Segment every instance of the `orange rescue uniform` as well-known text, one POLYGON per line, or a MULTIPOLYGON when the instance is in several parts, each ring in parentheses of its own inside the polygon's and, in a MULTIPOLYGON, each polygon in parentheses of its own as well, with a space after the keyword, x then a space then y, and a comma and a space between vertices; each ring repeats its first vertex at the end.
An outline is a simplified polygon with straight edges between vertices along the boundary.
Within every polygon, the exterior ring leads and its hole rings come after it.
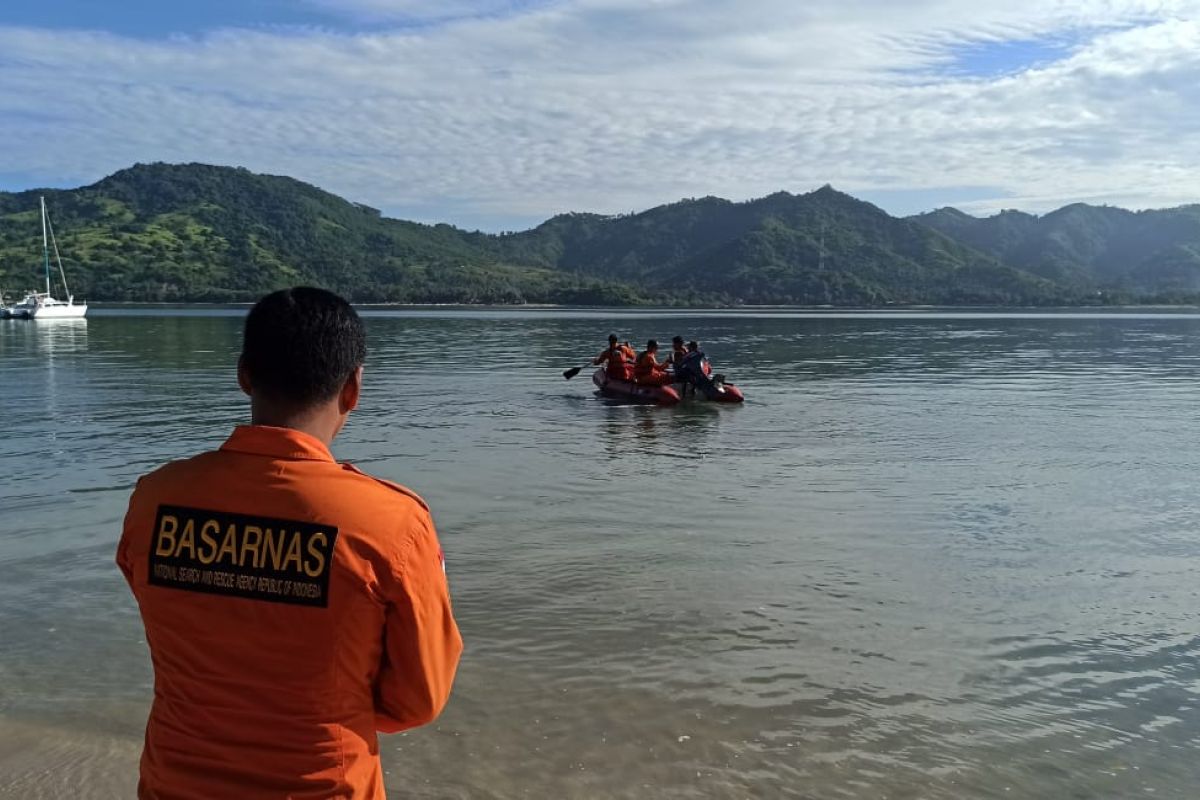
POLYGON ((593 363, 597 365, 605 363, 608 377, 619 380, 633 380, 633 368, 629 362, 633 360, 633 356, 629 354, 627 348, 619 345, 608 348, 600 353, 596 358, 593 363))
POLYGON ((639 384, 650 385, 666 385, 672 383, 672 376, 663 366, 658 363, 653 353, 645 350, 637 359, 634 370, 634 377, 639 384))
POLYGON ((377 732, 401 731, 433 720, 447 701, 463 644, 452 614, 440 545, 426 505, 406 488, 367 476, 348 464, 337 464, 322 441, 293 429, 242 425, 219 450, 165 466, 140 479, 130 503, 116 559, 140 607, 155 672, 154 699, 147 726, 138 793, 141 798, 384 798, 377 732))

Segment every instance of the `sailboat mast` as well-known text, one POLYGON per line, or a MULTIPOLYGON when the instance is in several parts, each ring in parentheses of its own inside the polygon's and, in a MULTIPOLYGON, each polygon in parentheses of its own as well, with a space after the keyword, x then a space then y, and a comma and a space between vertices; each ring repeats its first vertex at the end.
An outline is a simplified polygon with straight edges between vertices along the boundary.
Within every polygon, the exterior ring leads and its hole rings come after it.
POLYGON ((49 230, 50 243, 54 253, 56 262, 60 273, 60 278, 69 305, 73 301, 66 280, 64 271, 53 228, 53 224, 47 212, 45 215, 45 221, 49 230))
POLYGON ((46 222, 46 211, 44 197, 40 197, 40 201, 43 233, 43 245, 44 263, 46 286, 46 295, 50 296, 50 270, 49 251, 46 222))

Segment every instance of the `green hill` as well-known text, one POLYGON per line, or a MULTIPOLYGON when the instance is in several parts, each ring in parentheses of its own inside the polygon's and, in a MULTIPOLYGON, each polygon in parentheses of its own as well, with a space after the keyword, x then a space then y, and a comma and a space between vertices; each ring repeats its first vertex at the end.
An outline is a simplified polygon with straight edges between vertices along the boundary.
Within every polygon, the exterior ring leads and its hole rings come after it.
POLYGON ((686 200, 630 215, 562 214, 524 233, 493 235, 385 218, 375 209, 351 202, 294 179, 215 165, 136 165, 81 189, 0 193, 0 286, 11 294, 41 284, 38 195, 46 196, 73 292, 90 300, 217 301, 250 300, 273 288, 303 283, 330 287, 359 302, 632 304, 651 303, 687 305, 754 303, 861 305, 906 304, 1065 304, 1097 301, 1098 286, 1124 298, 1200 293, 1200 206, 1148 213, 1074 205, 1040 218, 1011 211, 983 221, 951 209, 902 220, 828 186, 802 196, 781 192, 740 204, 714 197, 686 200))
POLYGON ((94 300, 251 300, 276 287, 305 283, 333 287, 359 301, 454 303, 566 302, 625 303, 643 300, 633 289, 546 269, 503 264, 488 251, 486 235, 468 233, 444 224, 431 226, 380 217, 378 210, 347 201, 292 178, 253 174, 243 169, 210 166, 151 164, 125 169, 88 187, 65 191, 49 190, 0 195, 0 285, 11 293, 40 284, 41 229, 38 214, 38 194, 46 197, 73 293, 94 300))
POLYGON ((1029 304, 1070 302, 1078 299, 1072 291, 1008 267, 922 225, 891 217, 877 207, 826 187, 800 197, 783 192, 741 204, 710 197, 662 206, 634 215, 611 218, 575 214, 558 216, 530 231, 501 238, 499 253, 503 258, 628 282, 691 299, 716 296, 723 302, 856 305, 931 303, 1029 304))
POLYGON ((1135 212, 1117 208, 1074 204, 1039 217, 1009 210, 987 218, 974 218, 955 209, 944 209, 910 218, 964 244, 1012 266, 1062 284, 1077 286, 1086 291, 1103 291, 1133 297, 1164 299, 1189 299, 1200 293, 1200 205, 1135 212))

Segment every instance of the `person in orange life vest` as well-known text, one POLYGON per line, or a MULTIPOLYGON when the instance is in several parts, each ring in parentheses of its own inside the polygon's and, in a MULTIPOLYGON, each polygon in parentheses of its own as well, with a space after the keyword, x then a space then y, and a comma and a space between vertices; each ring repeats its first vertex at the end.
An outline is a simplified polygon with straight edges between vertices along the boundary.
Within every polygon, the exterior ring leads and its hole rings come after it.
POLYGON ((663 364, 659 364, 656 357, 658 345, 656 340, 648 340, 647 349, 639 355, 634 367, 634 378, 638 384, 659 386, 670 384, 674 378, 663 364))
POLYGON ((335 461, 328 448, 359 401, 366 348, 363 323, 345 300, 327 291, 304 287, 274 292, 256 303, 246 319, 237 381, 250 399, 251 424, 237 427, 220 449, 168 464, 141 478, 131 497, 116 560, 139 606, 155 674, 154 697, 146 729, 138 789, 139 798, 284 798, 382 800, 385 796, 377 733, 402 731, 434 720, 448 700, 463 644, 452 611, 441 549, 427 505, 411 491, 335 461))
POLYGON ((609 346, 594 359, 594 365, 606 364, 605 372, 608 377, 617 380, 633 380, 633 368, 632 363, 634 356, 631 349, 626 345, 618 344, 618 338, 615 333, 608 337, 609 346))

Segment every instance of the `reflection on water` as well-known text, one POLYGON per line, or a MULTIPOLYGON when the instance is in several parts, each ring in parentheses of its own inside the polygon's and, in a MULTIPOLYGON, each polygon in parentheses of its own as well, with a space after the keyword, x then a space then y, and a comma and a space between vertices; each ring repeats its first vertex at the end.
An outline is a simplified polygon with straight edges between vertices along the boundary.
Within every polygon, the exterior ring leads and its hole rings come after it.
MULTIPOLYGON (((1193 498, 1200 451, 1191 446, 1200 355, 1196 316, 538 312, 367 312, 370 347, 363 404, 334 448, 339 456, 419 490, 435 509, 467 648, 454 701, 436 727, 381 741, 391 789, 414 797, 1192 797, 1199 775, 1189 754, 1200 744, 1199 506, 1193 498), (739 408, 693 403, 668 408, 625 405, 596 398, 588 371, 564 381, 561 370, 590 362, 611 328, 633 341, 694 337, 749 400, 739 408)), ((15 748, 126 794, 130 776, 101 771, 89 754, 112 749, 131 769, 151 683, 137 615, 110 561, 131 483, 154 464, 218 444, 246 410, 234 381, 240 312, 210 316, 144 313, 94 317, 76 329, 0 323, 5 436, 0 442, 0 632, 0 776, 0 797, 54 796, 48 774, 2 756, 15 748)))
POLYGON ((87 350, 88 319, 51 319, 38 321, 10 320, 0 323, 6 326, 11 326, 30 337, 35 352, 51 361, 56 354, 60 355, 87 350))
POLYGON ((597 400, 608 407, 604 423, 603 452, 610 460, 627 461, 638 456, 657 456, 669 458, 704 458, 708 453, 707 436, 719 422, 720 413, 738 413, 733 409, 723 409, 710 404, 692 403, 666 414, 656 406, 624 403, 607 399, 597 400))

